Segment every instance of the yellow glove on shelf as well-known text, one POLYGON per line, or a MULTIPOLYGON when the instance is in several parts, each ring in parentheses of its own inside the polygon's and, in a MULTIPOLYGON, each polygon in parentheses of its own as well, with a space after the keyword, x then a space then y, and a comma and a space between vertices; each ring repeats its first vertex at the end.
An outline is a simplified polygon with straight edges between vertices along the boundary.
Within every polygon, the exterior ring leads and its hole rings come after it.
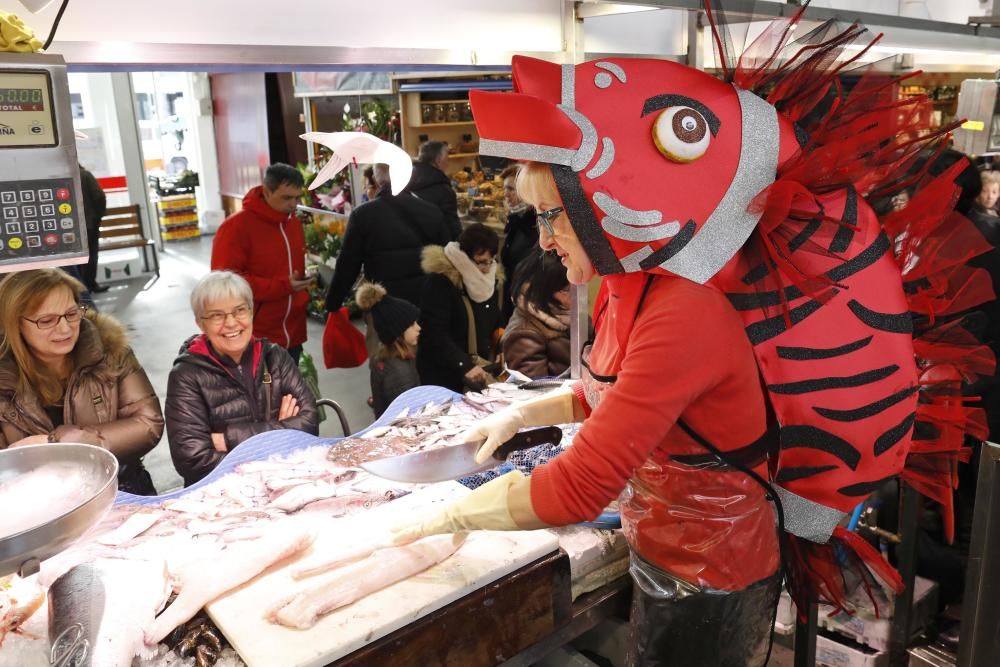
POLYGON ((36 52, 42 49, 43 43, 35 37, 33 30, 24 23, 17 15, 0 11, 0 51, 9 52, 27 53, 36 52))

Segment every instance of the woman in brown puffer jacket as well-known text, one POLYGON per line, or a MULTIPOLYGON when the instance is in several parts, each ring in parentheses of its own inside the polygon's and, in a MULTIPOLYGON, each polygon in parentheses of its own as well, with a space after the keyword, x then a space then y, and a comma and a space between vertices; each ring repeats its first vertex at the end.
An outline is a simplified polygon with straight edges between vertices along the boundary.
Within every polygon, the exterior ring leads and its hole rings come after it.
POLYGON ((239 275, 226 271, 215 271, 202 278, 192 291, 191 304, 201 333, 185 342, 169 376, 165 409, 169 445, 175 468, 188 486, 200 480, 215 468, 227 453, 252 436, 277 429, 295 429, 318 435, 318 417, 314 397, 286 349, 266 340, 253 337, 253 295, 249 284, 239 275))
POLYGON ((556 255, 537 251, 529 254, 517 267, 512 283, 511 293, 515 299, 515 311, 507 325, 501 343, 506 366, 533 379, 558 376, 568 368, 570 363, 569 301, 570 295, 566 272, 556 255))
POLYGON ((129 346, 124 328, 110 317, 86 311, 79 301, 84 286, 66 273, 54 268, 11 273, 0 284, 0 448, 61 441, 96 445, 111 451, 119 461, 119 489, 149 496, 157 492, 140 459, 159 442, 164 426, 158 398, 129 346))

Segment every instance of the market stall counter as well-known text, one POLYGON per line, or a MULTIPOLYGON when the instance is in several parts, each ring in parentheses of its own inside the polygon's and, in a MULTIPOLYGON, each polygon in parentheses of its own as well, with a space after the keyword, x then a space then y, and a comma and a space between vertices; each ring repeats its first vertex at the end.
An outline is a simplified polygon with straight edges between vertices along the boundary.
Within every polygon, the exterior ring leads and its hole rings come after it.
POLYGON ((0 664, 49 665, 49 642, 69 624, 62 610, 86 609, 89 615, 73 646, 87 640, 104 655, 146 654, 145 665, 215 664, 284 665, 438 664, 453 665, 527 664, 594 625, 605 614, 627 609, 628 586, 618 579, 627 570, 627 550, 619 533, 586 527, 516 532, 481 531, 429 538, 401 547, 392 545, 389 527, 470 492, 472 488, 516 466, 524 470, 559 453, 559 444, 523 451, 498 468, 457 482, 409 485, 374 478, 356 467, 362 461, 446 444, 473 420, 512 401, 519 392, 510 386, 464 397, 441 388, 421 387, 401 395, 378 422, 349 438, 329 440, 294 431, 274 431, 254 437, 237 448, 206 479, 179 492, 150 498, 119 494, 115 506, 95 530, 69 550, 43 563, 39 575, 0 586, 0 598, 13 589, 21 600, 35 600, 37 610, 15 620, 18 627, 0 646, 0 664), (133 609, 125 626, 112 628, 107 620, 133 609), (141 571, 144 586, 122 586, 124 578, 141 571), (50 629, 48 605, 59 612, 50 629), (97 589, 105 590, 103 604, 94 601, 97 589), (178 663, 178 654, 192 658, 178 663))

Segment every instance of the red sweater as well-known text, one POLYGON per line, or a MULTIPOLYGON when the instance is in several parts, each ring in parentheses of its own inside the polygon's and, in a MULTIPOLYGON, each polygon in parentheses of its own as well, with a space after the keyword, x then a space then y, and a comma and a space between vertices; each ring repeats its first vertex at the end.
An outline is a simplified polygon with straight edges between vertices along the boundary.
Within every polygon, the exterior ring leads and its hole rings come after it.
POLYGON ((253 333, 287 348, 302 344, 306 339, 306 321, 309 296, 307 291, 292 292, 289 277, 293 274, 304 275, 305 266, 305 245, 302 225, 296 216, 284 214, 270 207, 263 198, 261 185, 249 190, 243 200, 243 209, 226 219, 217 232, 213 243, 211 265, 212 270, 230 270, 240 274, 249 282, 254 294, 254 312, 253 333))
MULTIPOLYGON (((606 388, 569 449, 546 465, 534 469, 531 485, 532 504, 540 519, 553 526, 594 519, 619 493, 624 531, 631 546, 646 559, 689 582, 724 590, 737 590, 774 573, 779 561, 774 513, 759 486, 745 474, 732 469, 721 471, 717 465, 690 466, 671 460, 671 455, 708 453, 676 424, 680 418, 696 433, 723 451, 738 449, 760 439, 766 428, 765 400, 754 355, 740 318, 720 292, 678 277, 655 277, 637 317, 636 308, 645 274, 607 277, 602 295, 609 305, 597 323, 597 336, 589 364, 596 375, 617 375, 617 381, 606 388)), ((755 470, 766 479, 766 464, 761 463, 755 470)))

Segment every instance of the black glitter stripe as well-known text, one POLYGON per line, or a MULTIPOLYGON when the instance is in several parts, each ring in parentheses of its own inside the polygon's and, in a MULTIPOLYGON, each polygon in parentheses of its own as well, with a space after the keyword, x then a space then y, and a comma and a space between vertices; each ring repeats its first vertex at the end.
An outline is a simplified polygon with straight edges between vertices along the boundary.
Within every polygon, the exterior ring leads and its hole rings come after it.
POLYGON ((800 148, 806 146, 809 141, 809 134, 802 126, 797 123, 793 123, 793 127, 796 139, 800 147, 800 148))
POLYGON ((677 94, 661 94, 649 98, 645 101, 641 115, 643 117, 658 110, 674 106, 686 106, 699 112, 704 118, 713 136, 717 135, 721 125, 719 118, 703 103, 688 96, 677 94))
POLYGON ((851 410, 842 410, 813 406, 813 410, 822 416, 832 420, 846 422, 859 421, 875 415, 899 403, 918 391, 918 386, 912 386, 869 404, 851 410))
POLYGON ((767 385, 768 390, 773 393, 794 395, 826 390, 856 387, 874 383, 892 375, 899 369, 897 364, 870 370, 850 376, 832 376, 779 384, 767 385))
POLYGON ((848 302, 848 306, 858 319, 871 328, 892 333, 911 334, 913 329, 912 320, 909 312, 895 313, 883 313, 869 309, 859 302, 853 299, 848 302))
POLYGON ((838 489, 838 492, 846 496, 852 497, 867 496, 878 490, 887 482, 895 478, 895 474, 875 481, 863 482, 846 486, 838 489))
POLYGON ((874 452, 875 456, 879 456, 892 448, 900 442, 909 431, 913 428, 915 420, 915 413, 911 413, 899 424, 891 428, 877 438, 874 447, 874 452))
MULTIPOLYGON (((782 302, 777 291, 767 291, 769 292, 751 293, 726 293, 726 296, 735 309, 739 311, 744 311, 776 306, 782 302)), ((785 295, 786 301, 792 301, 804 296, 799 288, 793 286, 785 289, 785 295)))
POLYGON ((882 231, 870 245, 851 259, 828 271, 825 275, 833 282, 840 282, 865 269, 876 263, 890 248, 889 238, 882 231))
MULTIPOLYGON (((787 328, 785 319, 783 314, 756 322, 745 328, 752 345, 757 345, 783 333, 787 328)), ((823 305, 819 301, 812 300, 800 306, 791 309, 788 314, 792 324, 796 324, 814 313, 823 305)))
POLYGON ((777 474, 775 480, 780 483, 786 483, 809 477, 832 470, 838 469, 837 465, 828 465, 824 466, 802 467, 791 467, 780 470, 777 474))
POLYGON ((798 250, 804 243, 810 239, 821 226, 822 220, 818 218, 814 218, 809 221, 804 228, 789 241, 788 247, 791 252, 798 250))
POLYGON ((793 347, 777 346, 778 357, 790 360, 815 360, 832 358, 845 355, 865 347, 873 340, 873 336, 869 336, 838 347, 832 348, 793 347))
MULTIPOLYGON (((837 266, 824 274, 832 283, 838 283, 871 266, 882 257, 889 248, 889 241, 884 233, 880 233, 873 243, 853 258, 837 266)), ((737 310, 750 310, 778 305, 782 301, 777 290, 752 294, 730 293, 726 295, 737 310)), ((785 288, 785 301, 791 301, 802 297, 803 293, 795 286, 785 288)))
POLYGON ((609 242, 599 225, 588 198, 583 190, 578 176, 571 168, 561 165, 550 165, 551 170, 564 207, 575 232, 597 272, 602 275, 615 274, 625 272, 609 242))
POLYGON ((751 285, 767 276, 769 272, 769 268, 765 263, 761 263, 751 269, 742 277, 741 282, 747 285, 751 285))
POLYGON ((644 270, 649 270, 658 266, 672 257, 684 248, 693 237, 697 228, 696 224, 693 220, 689 220, 679 232, 665 245, 640 262, 640 268, 644 270))
POLYGON ((789 425, 781 428, 779 434, 780 446, 782 450, 800 448, 813 449, 827 453, 841 460, 854 471, 862 459, 860 452, 849 442, 821 428, 808 425, 789 425))
MULTIPOLYGON (((830 252, 840 253, 847 250, 855 234, 855 229, 842 224, 838 229, 829 247, 830 252)), ((853 186, 848 186, 844 210, 841 218, 842 222, 851 225, 857 225, 858 208, 857 193, 853 186)))

